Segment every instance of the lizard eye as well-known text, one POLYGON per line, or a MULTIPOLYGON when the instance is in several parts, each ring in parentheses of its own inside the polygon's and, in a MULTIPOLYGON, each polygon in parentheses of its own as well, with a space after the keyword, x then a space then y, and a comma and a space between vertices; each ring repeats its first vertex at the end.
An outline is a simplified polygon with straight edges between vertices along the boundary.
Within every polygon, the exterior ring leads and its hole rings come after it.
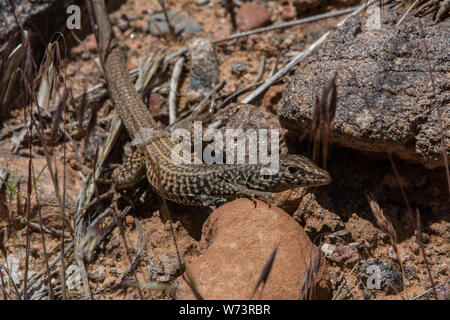
POLYGON ((298 168, 293 166, 288 166, 287 169, 290 174, 296 174, 298 172, 298 168))

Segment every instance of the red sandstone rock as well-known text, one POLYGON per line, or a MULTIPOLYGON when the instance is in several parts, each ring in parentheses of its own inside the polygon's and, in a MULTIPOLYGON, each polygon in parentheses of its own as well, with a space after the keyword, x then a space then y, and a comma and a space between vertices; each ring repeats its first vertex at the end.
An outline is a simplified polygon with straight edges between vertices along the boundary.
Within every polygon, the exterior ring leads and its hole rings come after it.
MULTIPOLYGON (((298 223, 284 211, 276 207, 269 208, 264 202, 256 201, 256 208, 250 199, 238 199, 222 206, 213 212, 203 227, 202 245, 207 248, 204 254, 193 263, 187 266, 189 274, 194 281, 199 292, 204 299, 250 299, 254 288, 261 273, 272 252, 278 245, 278 249, 270 272, 263 290, 259 287, 253 298, 260 299, 298 299, 301 285, 305 272, 306 266, 311 256, 313 262, 318 249, 310 240, 298 223)), ((174 286, 176 299, 195 299, 194 294, 184 279, 180 276, 174 286)), ((318 283, 316 290, 316 298, 326 298, 329 293, 328 282, 324 277, 324 271, 322 267, 319 272, 318 283)))
POLYGON ((291 6, 284 6, 280 13, 281 14, 281 18, 285 21, 287 21, 291 20, 295 18, 297 14, 295 7, 291 6))
POLYGON ((245 31, 251 30, 257 28, 264 26, 270 23, 271 15, 270 11, 265 8, 261 5, 254 3, 246 3, 241 6, 238 11, 236 17, 236 22, 240 30, 245 31))

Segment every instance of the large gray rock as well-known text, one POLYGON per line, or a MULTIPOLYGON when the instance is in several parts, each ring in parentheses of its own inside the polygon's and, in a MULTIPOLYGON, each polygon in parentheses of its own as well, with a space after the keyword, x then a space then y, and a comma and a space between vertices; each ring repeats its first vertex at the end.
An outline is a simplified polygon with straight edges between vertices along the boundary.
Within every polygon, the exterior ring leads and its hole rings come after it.
POLYGON ((337 93, 338 99, 336 117, 332 125, 332 141, 350 148, 376 152, 392 152, 404 159, 423 163, 428 169, 444 165, 442 158, 441 135, 437 107, 441 114, 446 148, 450 147, 450 125, 449 59, 450 38, 447 33, 450 28, 450 19, 434 25, 431 15, 422 19, 426 40, 422 39, 419 19, 411 16, 397 29, 393 26, 398 18, 394 13, 383 12, 383 20, 390 22, 382 24, 380 29, 366 30, 366 17, 355 17, 349 20, 340 28, 332 31, 327 41, 311 56, 302 64, 283 96, 278 114, 281 124, 290 130, 299 131, 308 130, 311 119, 315 98, 337 71, 337 93), (429 69, 429 63, 432 67, 437 99, 435 103, 429 69), (429 60, 424 49, 426 44, 429 60))

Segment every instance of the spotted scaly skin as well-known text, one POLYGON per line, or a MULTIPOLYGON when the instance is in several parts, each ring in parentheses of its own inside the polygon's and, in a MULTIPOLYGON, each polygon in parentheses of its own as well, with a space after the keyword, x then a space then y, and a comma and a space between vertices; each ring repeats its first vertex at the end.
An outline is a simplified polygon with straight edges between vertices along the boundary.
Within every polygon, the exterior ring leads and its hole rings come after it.
MULTIPOLYGON (((186 164, 174 162, 171 157, 175 143, 167 136, 160 136, 138 146, 138 152, 129 159, 123 169, 116 170, 113 175, 114 184, 116 188, 130 187, 136 183, 145 171, 148 180, 155 190, 163 197, 174 202, 187 205, 208 205, 219 204, 231 199, 242 196, 268 199, 274 193, 300 186, 316 186, 328 184, 331 179, 329 173, 315 165, 312 161, 305 157, 297 155, 280 156, 279 170, 277 174, 270 176, 261 175, 262 164, 227 165, 213 164, 186 164)), ((93 8, 97 22, 99 51, 109 90, 121 118, 131 138, 138 138, 142 129, 158 129, 156 123, 144 105, 130 80, 126 68, 125 57, 113 35, 110 23, 106 14, 101 0, 92 0, 93 8)))

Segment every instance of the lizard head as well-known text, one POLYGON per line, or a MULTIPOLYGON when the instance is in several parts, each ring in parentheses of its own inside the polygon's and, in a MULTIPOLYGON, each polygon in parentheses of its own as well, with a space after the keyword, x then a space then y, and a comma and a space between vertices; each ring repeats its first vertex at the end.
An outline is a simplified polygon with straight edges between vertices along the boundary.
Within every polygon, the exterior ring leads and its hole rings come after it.
POLYGON ((322 169, 315 164, 308 158, 304 156, 290 154, 292 155, 280 155, 278 172, 272 175, 264 175, 264 178, 266 185, 271 192, 279 192, 294 188, 299 186, 306 187, 319 186, 329 184, 331 180, 330 174, 326 170, 322 169))

